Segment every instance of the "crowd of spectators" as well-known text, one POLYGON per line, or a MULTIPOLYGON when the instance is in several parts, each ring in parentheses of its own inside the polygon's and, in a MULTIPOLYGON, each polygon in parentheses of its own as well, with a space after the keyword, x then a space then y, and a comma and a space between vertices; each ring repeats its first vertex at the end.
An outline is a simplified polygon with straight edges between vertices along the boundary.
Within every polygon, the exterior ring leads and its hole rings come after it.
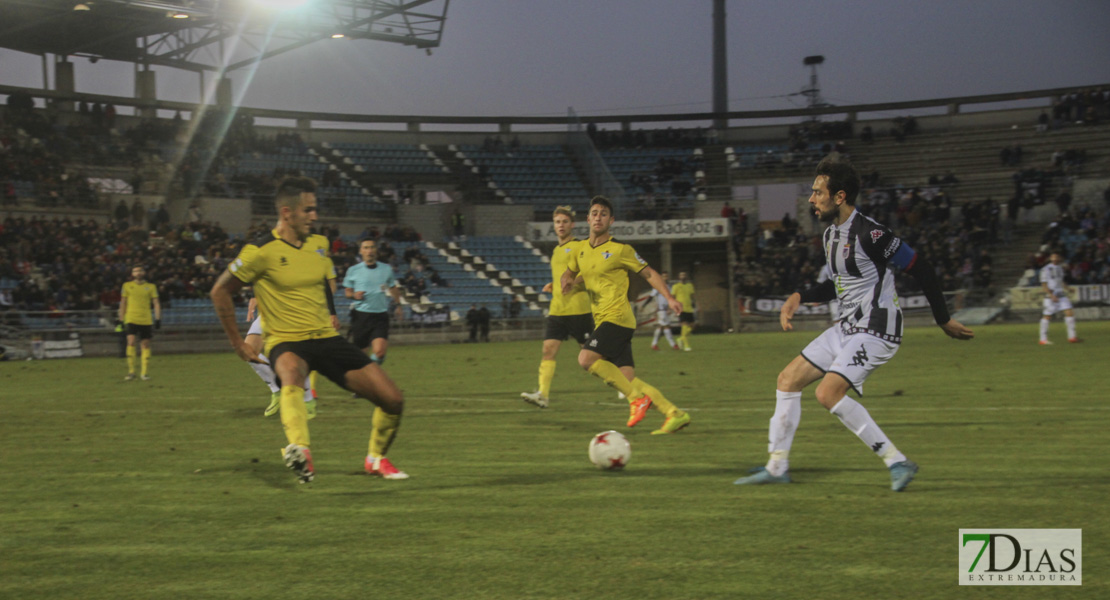
POLYGON ((0 226, 0 277, 17 282, 5 297, 5 308, 33 311, 93 310, 118 307, 121 285, 129 279, 132 266, 141 265, 147 269, 147 279, 157 285, 163 306, 170 306, 176 298, 206 297, 216 277, 237 254, 240 247, 218 225, 211 223, 192 223, 164 229, 162 235, 154 235, 144 226, 133 225, 128 221, 116 221, 103 225, 92 219, 7 217, 0 226))
POLYGON ((1027 268, 1038 270, 1048 262, 1049 255, 1054 251, 1059 251, 1064 256, 1066 281, 1071 285, 1092 284, 1110 284, 1110 187, 1106 191, 1107 205, 1101 212, 1088 205, 1084 205, 1075 210, 1062 212, 1045 228, 1040 249, 1028 257, 1027 268))
POLYGON ((1110 117, 1110 90, 1104 90, 1100 87, 1076 90, 1063 96, 1052 105, 1051 127, 1058 128, 1068 123, 1083 124, 1095 124, 1110 117))
POLYGON ((644 129, 612 131, 597 128, 596 124, 590 122, 587 126, 587 134, 597 149, 662 147, 671 148, 695 148, 716 143, 717 131, 711 128, 672 128, 649 130, 644 129))

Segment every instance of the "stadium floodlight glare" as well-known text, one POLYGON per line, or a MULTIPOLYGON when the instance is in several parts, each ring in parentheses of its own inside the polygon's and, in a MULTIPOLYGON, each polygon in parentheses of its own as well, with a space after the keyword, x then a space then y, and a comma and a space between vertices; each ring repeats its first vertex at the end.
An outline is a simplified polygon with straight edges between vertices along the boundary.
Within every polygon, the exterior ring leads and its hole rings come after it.
POLYGON ((86 4, 82 3, 78 3, 73 7, 73 11, 89 11, 90 7, 86 4))
POLYGON ((190 18, 190 15, 186 13, 182 12, 176 12, 171 15, 172 18, 177 19, 186 19, 190 18))
POLYGON ((258 8, 270 11, 278 12, 282 12, 299 8, 309 3, 312 0, 250 0, 251 4, 258 8))
POLYGON ((332 39, 341 39, 346 37, 345 34, 341 33, 336 33, 331 36, 332 39))

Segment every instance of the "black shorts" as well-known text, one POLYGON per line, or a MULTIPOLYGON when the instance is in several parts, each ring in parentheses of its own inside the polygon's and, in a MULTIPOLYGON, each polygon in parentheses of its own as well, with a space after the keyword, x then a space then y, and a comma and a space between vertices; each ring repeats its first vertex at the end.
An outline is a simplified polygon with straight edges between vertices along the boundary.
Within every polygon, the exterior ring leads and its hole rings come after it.
POLYGON ((599 353, 607 360, 618 367, 634 367, 631 343, 635 329, 622 327, 609 322, 603 322, 594 330, 588 343, 585 345, 585 349, 599 353))
POLYGON ((680 323, 695 323, 695 318, 693 312, 685 312, 679 313, 679 319, 680 323))
POLYGON ((380 338, 388 340, 390 325, 390 320, 388 312, 378 313, 372 313, 353 310, 350 313, 350 334, 352 343, 360 349, 368 348, 372 340, 380 338))
POLYGON ((544 339, 564 341, 571 337, 577 340, 579 344, 585 344, 594 328, 592 314, 587 313, 576 315, 549 315, 545 320, 545 328, 544 339))
POLYGON ((148 340, 152 339, 153 325, 141 325, 130 323, 126 323, 126 334, 129 336, 135 336, 141 340, 148 340))
POLYGON ((309 371, 317 371, 344 389, 348 389, 345 382, 347 372, 360 369, 371 363, 369 357, 358 348, 340 336, 280 343, 271 349, 268 358, 271 365, 276 365, 278 357, 283 353, 292 352, 307 363, 309 371))

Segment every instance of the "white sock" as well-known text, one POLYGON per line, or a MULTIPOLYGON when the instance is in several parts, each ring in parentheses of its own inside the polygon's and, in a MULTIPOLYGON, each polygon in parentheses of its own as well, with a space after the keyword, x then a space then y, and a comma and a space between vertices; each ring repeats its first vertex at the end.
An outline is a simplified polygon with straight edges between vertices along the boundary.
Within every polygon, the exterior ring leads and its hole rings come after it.
POLYGON ((1067 331, 1068 340, 1076 338, 1076 321, 1075 317, 1065 317, 1065 320, 1067 331))
POLYGON ((854 433, 880 457, 888 467, 896 463, 906 460, 905 456, 896 448, 873 420, 866 409, 861 404, 846 395, 831 410, 832 414, 836 415, 846 427, 854 433))
POLYGON ((787 472, 789 466, 788 457, 794 436, 800 422, 801 410, 801 392, 786 392, 776 389, 776 405, 775 412, 769 422, 769 441, 768 450, 770 458, 766 466, 767 471, 776 476, 780 476, 787 472))
POLYGON ((665 327, 663 330, 666 339, 671 347, 675 347, 676 343, 670 327, 665 327))
POLYGON ((652 343, 652 346, 657 346, 659 338, 663 328, 657 327, 654 332, 652 343))
POLYGON ((311 381, 311 376, 305 378, 304 385, 304 389, 305 391, 304 396, 304 400, 306 403, 310 402, 314 400, 312 392, 311 381))
POLYGON ((264 354, 259 354, 258 357, 263 363, 249 363, 251 367, 268 386, 273 394, 280 392, 280 388, 276 384, 276 378, 264 354))
POLYGON ((1040 323, 1040 341, 1047 341, 1048 339, 1049 320, 1041 318, 1040 323))

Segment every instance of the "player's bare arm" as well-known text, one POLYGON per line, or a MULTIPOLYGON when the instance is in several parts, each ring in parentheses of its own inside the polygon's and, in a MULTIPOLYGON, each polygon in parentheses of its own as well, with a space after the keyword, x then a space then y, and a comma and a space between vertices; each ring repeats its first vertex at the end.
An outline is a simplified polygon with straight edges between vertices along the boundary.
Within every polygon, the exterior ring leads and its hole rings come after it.
POLYGON ((784 331, 791 331, 793 327, 791 322, 793 317, 801 303, 801 295, 796 292, 789 296, 780 309, 780 325, 784 331))
POLYGON ((951 338, 964 341, 972 339, 974 335, 973 331, 954 319, 951 319, 940 327, 951 338))
POLYGON ((675 314, 680 314, 683 310, 682 304, 674 298, 661 276, 651 266, 647 266, 640 271, 640 275, 659 293, 667 300, 668 306, 675 314))
POLYGON ((210 292, 210 296, 216 313, 233 349, 240 358, 247 362, 256 362, 257 358, 240 334, 236 321, 233 297, 244 287, 243 282, 231 275, 230 271, 224 271, 220 276, 210 292))
POLYGON ((121 322, 125 322, 125 316, 128 302, 127 298, 122 298, 120 302, 120 306, 118 316, 118 320, 121 322))

